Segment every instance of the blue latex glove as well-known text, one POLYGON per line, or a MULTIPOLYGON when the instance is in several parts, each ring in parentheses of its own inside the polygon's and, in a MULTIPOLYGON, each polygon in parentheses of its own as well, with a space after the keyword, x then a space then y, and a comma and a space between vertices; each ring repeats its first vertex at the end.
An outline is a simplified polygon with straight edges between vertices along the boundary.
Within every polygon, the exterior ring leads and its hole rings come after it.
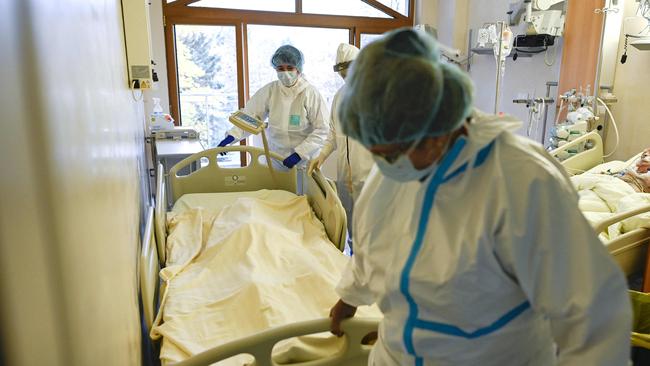
MULTIPOLYGON (((231 135, 229 135, 221 141, 218 145, 218 147, 224 147, 229 145, 233 142, 235 141, 235 137, 231 135)), ((222 155, 226 155, 225 151, 219 154, 222 155)))
POLYGON ((283 161, 283 165, 290 169, 294 167, 297 163, 299 163, 302 159, 299 154, 295 153, 294 153, 290 155, 283 161))

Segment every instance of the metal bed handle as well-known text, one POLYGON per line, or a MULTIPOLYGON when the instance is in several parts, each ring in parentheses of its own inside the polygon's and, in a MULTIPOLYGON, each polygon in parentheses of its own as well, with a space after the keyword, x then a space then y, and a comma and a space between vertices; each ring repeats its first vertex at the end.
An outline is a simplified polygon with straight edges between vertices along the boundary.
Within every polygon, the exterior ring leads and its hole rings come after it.
POLYGON ((636 209, 615 215, 611 217, 601 221, 595 226, 595 231, 598 233, 605 231, 608 227, 614 224, 623 220, 643 213, 650 212, 650 204, 648 204, 643 206, 636 209))

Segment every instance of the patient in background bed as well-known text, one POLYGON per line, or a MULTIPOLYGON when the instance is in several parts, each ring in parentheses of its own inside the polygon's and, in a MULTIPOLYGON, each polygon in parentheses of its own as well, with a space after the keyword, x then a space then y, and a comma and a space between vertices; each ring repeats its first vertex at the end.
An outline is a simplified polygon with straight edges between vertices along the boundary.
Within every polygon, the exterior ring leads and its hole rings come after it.
POLYGON ((635 163, 633 167, 629 167, 618 173, 618 177, 627 183, 637 192, 650 193, 650 147, 642 152, 641 156, 635 163))

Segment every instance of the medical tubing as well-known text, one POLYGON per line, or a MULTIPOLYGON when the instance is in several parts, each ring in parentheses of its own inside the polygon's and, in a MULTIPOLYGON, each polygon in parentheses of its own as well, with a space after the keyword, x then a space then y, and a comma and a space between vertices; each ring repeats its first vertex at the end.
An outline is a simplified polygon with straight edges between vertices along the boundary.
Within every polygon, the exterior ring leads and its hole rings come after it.
POLYGON ((557 125, 559 122, 560 116, 564 106, 564 99, 560 98, 560 103, 558 111, 557 111, 555 123, 557 125))
POLYGON ((349 138, 347 135, 346 137, 346 155, 348 168, 347 172, 346 183, 348 190, 352 196, 353 195, 354 195, 353 189, 352 178, 352 169, 351 165, 350 156, 349 138))
POLYGON ((272 162, 271 157, 269 152, 268 143, 264 128, 262 128, 261 131, 262 139, 264 150, 265 155, 267 160, 267 165, 276 189, 279 188, 277 179, 275 173, 272 162))
POLYGON ((547 59, 548 53, 548 48, 547 46, 544 56, 544 63, 548 66, 550 67, 554 65, 556 60, 557 52, 558 51, 554 50, 553 55, 553 56, 550 62, 547 59))
MULTIPOLYGON (((537 114, 537 118, 535 130, 537 131, 539 127, 539 122, 542 117, 542 114, 546 107, 546 105, 544 97, 542 97, 541 100, 541 108, 539 108, 537 114)), ((546 131, 542 131, 542 143, 543 145, 543 140, 544 132, 546 131)))
POLYGON ((616 143, 613 150, 609 153, 602 156, 605 158, 612 156, 616 151, 619 145, 620 139, 619 130, 618 132, 617 124, 614 117, 609 108, 603 100, 599 98, 595 99, 602 104, 605 108, 611 120, 612 124, 613 125, 616 138, 616 143))

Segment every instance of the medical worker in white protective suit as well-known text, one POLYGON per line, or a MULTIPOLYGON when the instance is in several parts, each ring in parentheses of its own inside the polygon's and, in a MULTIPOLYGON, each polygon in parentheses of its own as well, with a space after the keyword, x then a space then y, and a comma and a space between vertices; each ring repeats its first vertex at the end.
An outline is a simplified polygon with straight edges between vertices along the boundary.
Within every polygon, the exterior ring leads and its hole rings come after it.
MULTIPOLYGON (((289 45, 283 45, 277 49, 271 59, 271 63, 277 72, 278 80, 265 85, 250 98, 243 110, 245 113, 253 115, 262 120, 268 119, 268 130, 269 149, 286 158, 282 163, 286 168, 291 168, 298 164, 306 164, 306 161, 316 157, 328 136, 330 129, 329 111, 324 100, 316 88, 307 81, 302 75, 304 57, 298 49, 289 45)), ((219 148, 248 137, 249 134, 237 127, 233 127, 227 134, 226 138, 219 143, 219 148)))
MULTIPOLYGON (((352 235, 352 222, 354 202, 358 198, 365 181, 374 163, 371 154, 358 142, 343 134, 338 116, 338 111, 345 84, 334 95, 331 111, 331 120, 334 128, 320 154, 316 159, 309 161, 308 175, 321 166, 333 151, 337 149, 337 191, 348 217, 348 232, 352 235)), ((334 69, 345 81, 349 67, 358 54, 360 50, 351 44, 342 43, 338 46, 334 69)))
POLYGON ((502 366, 534 365, 627 366, 632 312, 623 275, 578 209, 577 195, 564 171, 539 145, 513 133, 520 124, 509 119, 472 113, 472 85, 467 76, 454 66, 440 63, 434 39, 422 32, 402 28, 363 48, 352 67, 339 113, 344 133, 364 144, 372 153, 378 167, 371 172, 355 210, 355 253, 336 290, 341 299, 331 310, 331 332, 341 335, 340 320, 354 315, 357 306, 377 303, 384 314, 379 330, 379 338, 370 355, 371 365, 502 366))

